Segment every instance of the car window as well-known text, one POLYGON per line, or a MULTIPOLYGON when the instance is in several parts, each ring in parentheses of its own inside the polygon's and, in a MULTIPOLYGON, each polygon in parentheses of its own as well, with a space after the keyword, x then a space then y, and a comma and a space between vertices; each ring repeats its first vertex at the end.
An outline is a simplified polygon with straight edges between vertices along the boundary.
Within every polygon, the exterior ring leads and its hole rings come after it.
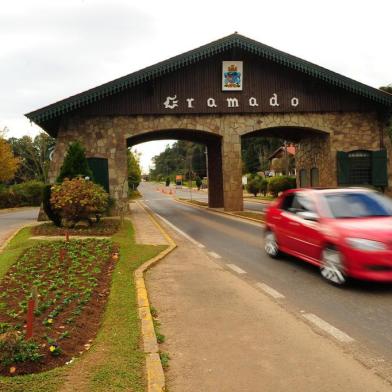
POLYGON ((315 212, 315 206, 313 201, 308 197, 298 193, 294 199, 293 206, 291 206, 297 210, 294 212, 304 211, 315 212))
POLYGON ((281 207, 281 209, 294 213, 300 212, 307 211, 315 212, 315 207, 313 201, 308 197, 299 193, 294 193, 287 195, 285 199, 283 201, 281 207))
POLYGON ((280 207, 282 210, 289 211, 292 206, 295 194, 291 193, 287 195, 286 195, 281 204, 281 207, 280 207))
POLYGON ((353 192, 351 193, 341 193, 326 195, 325 197, 333 217, 338 218, 356 218, 376 216, 392 216, 392 204, 390 200, 384 196, 376 193, 365 193, 353 192))

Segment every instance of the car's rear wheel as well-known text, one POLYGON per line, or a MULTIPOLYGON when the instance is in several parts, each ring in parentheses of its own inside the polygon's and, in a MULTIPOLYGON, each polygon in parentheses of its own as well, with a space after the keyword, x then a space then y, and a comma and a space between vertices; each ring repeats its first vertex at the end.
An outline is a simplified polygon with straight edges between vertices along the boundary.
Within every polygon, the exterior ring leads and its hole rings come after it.
POLYGON ((347 283, 347 276, 345 275, 344 268, 343 259, 341 253, 333 246, 328 246, 323 249, 321 256, 320 272, 323 278, 333 285, 342 286, 347 283))
POLYGON ((279 247, 274 232, 270 230, 266 230, 264 238, 264 248, 266 252, 270 257, 275 258, 279 256, 279 247))

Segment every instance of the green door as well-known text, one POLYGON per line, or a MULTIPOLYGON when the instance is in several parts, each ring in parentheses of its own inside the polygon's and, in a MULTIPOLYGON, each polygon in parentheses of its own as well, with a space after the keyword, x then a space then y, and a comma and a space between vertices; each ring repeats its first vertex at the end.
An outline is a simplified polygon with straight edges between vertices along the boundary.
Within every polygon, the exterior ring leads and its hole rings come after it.
POLYGON ((108 160, 104 158, 87 158, 88 162, 88 164, 93 174, 93 178, 94 182, 100 185, 108 192, 109 192, 109 179, 108 164, 108 160))

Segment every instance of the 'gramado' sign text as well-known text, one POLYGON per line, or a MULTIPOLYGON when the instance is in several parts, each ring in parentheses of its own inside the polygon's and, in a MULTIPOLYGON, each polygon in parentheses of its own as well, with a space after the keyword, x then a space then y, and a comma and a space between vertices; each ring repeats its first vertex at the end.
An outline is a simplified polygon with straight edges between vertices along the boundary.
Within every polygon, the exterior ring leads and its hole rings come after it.
MULTIPOLYGON (((167 96, 165 101, 163 103, 164 108, 170 110, 179 107, 179 102, 181 101, 177 98, 177 94, 173 96, 167 96)), ((234 108, 239 107, 239 102, 238 98, 228 97, 225 101, 228 108, 234 108)), ((269 105, 272 107, 279 107, 280 103, 278 97, 278 96, 275 92, 269 99, 269 105)), ((218 104, 215 98, 209 97, 204 103, 207 107, 212 108, 218 108, 218 104)), ((247 101, 248 107, 258 107, 259 105, 258 99, 254 97, 250 97, 247 101)), ((186 101, 186 107, 189 109, 194 109, 195 99, 193 98, 185 98, 184 104, 186 101)), ((293 96, 290 100, 290 106, 295 107, 299 106, 299 98, 293 96)))

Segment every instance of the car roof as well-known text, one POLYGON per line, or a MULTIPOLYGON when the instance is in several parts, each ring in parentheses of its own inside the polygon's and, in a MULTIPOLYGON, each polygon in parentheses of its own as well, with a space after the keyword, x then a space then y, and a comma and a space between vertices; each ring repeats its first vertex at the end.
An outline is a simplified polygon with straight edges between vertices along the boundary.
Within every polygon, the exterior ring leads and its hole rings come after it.
POLYGON ((345 188, 298 188, 289 190, 286 192, 291 193, 304 192, 317 194, 346 193, 355 193, 374 192, 374 190, 368 188, 362 187, 347 187, 345 188))

